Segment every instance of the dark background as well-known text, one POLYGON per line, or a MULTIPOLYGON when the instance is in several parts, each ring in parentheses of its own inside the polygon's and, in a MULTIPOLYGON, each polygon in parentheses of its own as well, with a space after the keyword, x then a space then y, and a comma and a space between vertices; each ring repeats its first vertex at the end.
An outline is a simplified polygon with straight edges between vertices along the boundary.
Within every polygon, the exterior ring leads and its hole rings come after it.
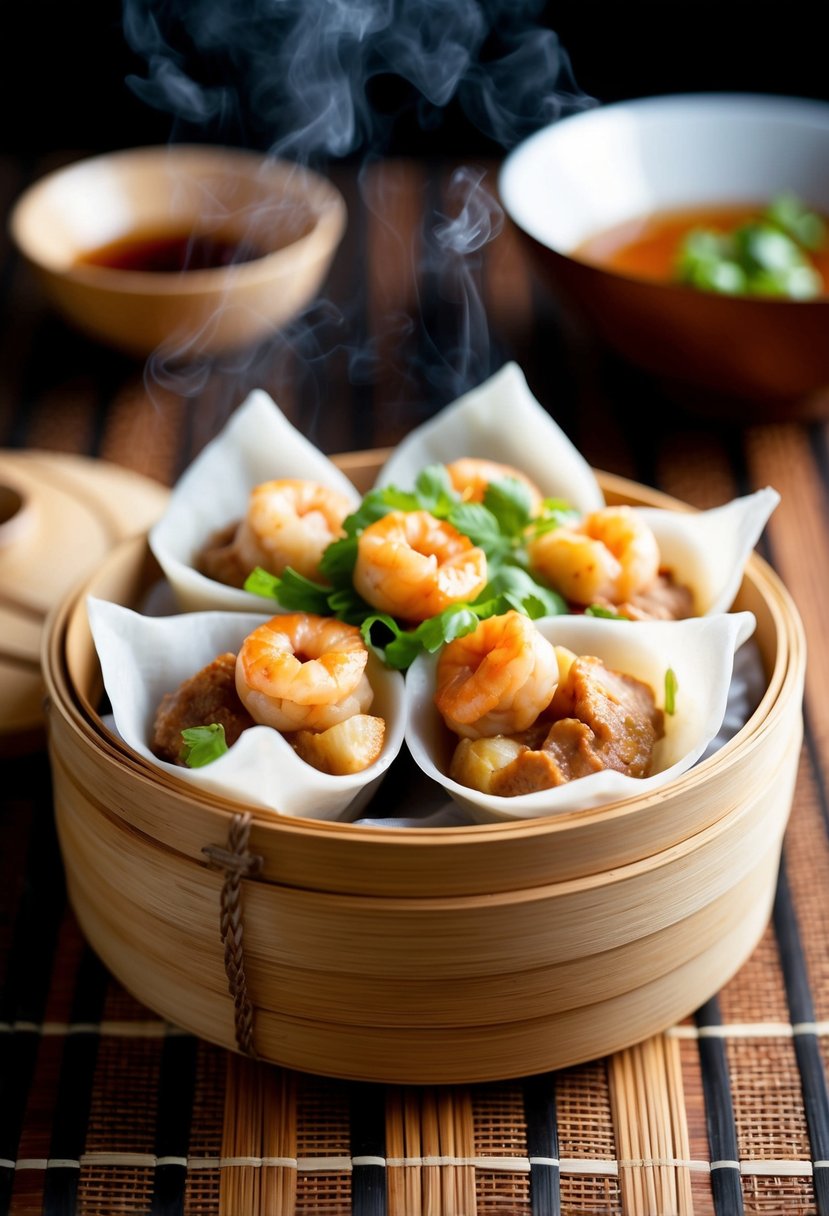
MULTIPOLYGON (((581 1, 549 4, 541 9, 537 20, 557 33, 569 57, 577 87, 602 103, 652 93, 709 90, 769 92, 820 98, 829 97, 825 6, 671 0, 634 3, 581 1)), ((16 0, 7 19, 5 68, 0 82, 4 116, 1 150, 36 155, 59 149, 94 151, 184 138, 213 139, 218 133, 225 142, 267 147, 281 132, 246 120, 220 131, 172 123, 170 116, 141 102, 125 83, 128 74, 146 75, 146 64, 128 49, 123 33, 120 0, 82 0, 40 4, 16 0)), ((456 103, 450 103, 425 133, 414 117, 414 97, 398 80, 374 81, 376 105, 399 114, 388 129, 385 153, 461 154, 499 152, 462 113, 456 103)), ((169 0, 149 4, 162 23, 172 7, 169 0)), ((247 0, 216 0, 242 13, 247 0)), ((202 65, 206 79, 219 68, 202 65)), ((488 51, 497 55, 497 37, 488 51)))

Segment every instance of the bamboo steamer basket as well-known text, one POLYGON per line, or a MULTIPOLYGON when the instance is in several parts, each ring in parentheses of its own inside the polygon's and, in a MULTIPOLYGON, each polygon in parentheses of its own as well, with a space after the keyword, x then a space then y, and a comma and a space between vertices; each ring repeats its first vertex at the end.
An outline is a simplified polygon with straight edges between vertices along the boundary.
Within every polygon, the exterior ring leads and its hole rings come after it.
MULTIPOLYGON (((440 829, 392 828, 275 817, 173 780, 125 746, 99 718, 100 673, 86 617, 87 593, 133 606, 160 575, 142 537, 119 546, 95 574, 55 609, 47 623, 43 652, 56 818, 72 907, 91 945, 125 987, 157 1013, 211 1042, 311 1073, 389 1083, 467 1083, 503 1079, 571 1065, 629 1046, 679 1021, 720 988, 749 957, 768 922, 801 749, 805 643, 797 607, 773 570, 756 554, 750 557, 736 607, 753 611, 768 685, 759 707, 738 734, 716 754, 651 795, 550 818, 440 829)), ((633 482, 599 474, 607 501, 686 509, 683 504, 633 482)), ((361 490, 370 484, 387 453, 352 453, 337 460, 361 490)), ((401 757, 380 789, 390 812, 412 773, 401 757)))

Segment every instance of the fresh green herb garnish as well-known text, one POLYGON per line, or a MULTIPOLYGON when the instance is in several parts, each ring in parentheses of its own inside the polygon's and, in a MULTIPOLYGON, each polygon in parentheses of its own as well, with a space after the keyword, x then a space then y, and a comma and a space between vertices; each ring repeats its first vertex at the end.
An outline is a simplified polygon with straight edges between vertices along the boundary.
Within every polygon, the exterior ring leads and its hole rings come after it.
POLYGON ((668 668, 665 675, 665 712, 670 715, 675 714, 676 700, 676 696, 678 689, 678 684, 676 675, 672 668, 668 668))
POLYGON ((181 753, 184 763, 191 768, 202 767, 212 762, 228 751, 224 728, 221 724, 213 724, 183 729, 181 733, 184 745, 181 753))
POLYGON ((602 605, 596 604, 592 604, 585 609, 584 615, 599 618, 618 620, 626 620, 627 618, 613 610, 602 605))
POLYGON ((531 519, 532 511, 532 499, 528 487, 519 479, 512 477, 506 477, 488 484, 484 493, 483 503, 496 519, 499 527, 506 536, 513 537, 522 536, 531 519))
POLYGON ((579 513, 563 500, 554 498, 546 498, 543 502, 541 512, 531 520, 527 531, 528 535, 534 537, 539 536, 578 519, 579 513))
POLYGON ((476 545, 483 549, 490 561, 502 558, 509 552, 510 538, 502 532, 496 517, 488 508, 477 502, 458 503, 449 513, 448 522, 472 541, 476 545))
POLYGON ((386 614, 374 613, 366 618, 361 625, 361 631, 366 644, 376 651, 388 666, 404 671, 421 651, 433 653, 446 643, 473 631, 481 619, 469 604, 452 605, 441 613, 422 622, 415 629, 403 630, 393 618, 386 614))
POLYGON ((275 599, 286 609, 323 615, 329 613, 328 599, 331 589, 325 585, 314 582, 289 567, 283 573, 281 577, 274 576, 260 567, 256 567, 247 578, 244 585, 245 590, 264 597, 275 599))
POLYGON ((451 479, 445 465, 439 463, 426 467, 417 477, 415 485, 417 504, 416 509, 424 509, 439 518, 446 518, 454 505, 459 501, 459 496, 452 486, 451 479))
POLYGON ((795 240, 804 248, 814 251, 820 249, 825 239, 825 223, 820 216, 806 208, 794 194, 787 192, 775 197, 766 212, 767 218, 795 240))
POLYGON ((343 521, 344 537, 327 546, 320 563, 320 574, 328 583, 317 583, 287 568, 279 578, 257 567, 246 579, 245 590, 275 601, 285 609, 329 615, 361 627, 365 641, 391 666, 404 671, 420 651, 432 652, 448 641, 472 631, 483 618, 514 609, 534 619, 567 612, 566 601, 556 592, 535 580, 526 568, 526 538, 557 527, 576 513, 559 499, 546 499, 539 515, 533 517, 531 496, 525 484, 513 476, 489 483, 483 503, 467 502, 453 489, 446 466, 437 463, 421 471, 411 492, 390 485, 366 493, 358 509, 343 521), (449 523, 486 553, 489 583, 474 603, 459 603, 409 629, 367 604, 356 592, 352 583, 360 533, 370 524, 392 511, 425 510, 449 523))
POLYGON ((805 299, 813 298, 823 292, 823 281, 809 255, 821 247, 825 238, 825 225, 820 216, 807 208, 793 194, 778 195, 758 218, 749 220, 729 234, 705 229, 695 229, 688 233, 679 250, 675 274, 679 281, 699 289, 721 293, 805 299))
POLYGON ((490 615, 506 612, 511 608, 521 612, 533 619, 548 615, 561 615, 568 611, 566 602, 559 593, 537 582, 528 572, 518 565, 504 565, 492 575, 487 586, 476 601, 477 606, 496 600, 498 605, 490 615))
POLYGON ((388 614, 372 612, 362 621, 361 629, 364 640, 389 666, 405 670, 421 650, 432 654, 444 644, 473 631, 481 621, 514 609, 533 619, 548 615, 558 615, 568 611, 565 602, 557 593, 534 582, 529 574, 517 567, 503 567, 474 603, 457 603, 406 631, 388 614))

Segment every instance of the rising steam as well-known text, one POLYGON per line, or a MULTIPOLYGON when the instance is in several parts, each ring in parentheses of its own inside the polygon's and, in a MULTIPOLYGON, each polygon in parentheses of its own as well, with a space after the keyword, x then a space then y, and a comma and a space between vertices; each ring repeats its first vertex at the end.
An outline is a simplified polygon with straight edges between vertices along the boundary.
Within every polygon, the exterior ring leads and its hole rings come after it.
POLYGON ((448 192, 448 201, 452 209, 448 214, 439 214, 431 230, 426 233, 426 266, 436 275, 439 293, 452 305, 454 325, 443 329, 450 335, 442 350, 433 340, 434 356, 427 362, 427 376, 441 398, 449 401, 484 379, 495 369, 490 366, 489 329, 480 284, 484 248, 503 228, 504 212, 484 185, 484 171, 463 167, 453 173, 448 192))
MULTIPOLYGON (((439 127, 452 106, 497 149, 508 150, 535 129, 595 102, 576 87, 567 55, 554 31, 541 25, 539 0, 163 0, 125 0, 123 27, 128 44, 147 63, 146 77, 131 76, 127 83, 146 103, 173 115, 173 141, 197 131, 201 139, 259 147, 268 154, 323 168, 333 159, 350 158, 360 165, 391 147, 397 125, 415 117, 423 133, 439 127)), ((441 294, 458 308, 451 349, 431 348, 439 379, 448 392, 462 391, 490 370, 488 323, 476 277, 484 245, 500 231, 504 216, 475 168, 460 170, 452 184, 451 215, 439 213, 426 223, 425 257, 439 279, 441 294)), ((371 363, 370 352, 352 351, 351 365, 364 376, 371 363)))
POLYGON ((532 130, 593 101, 575 86, 568 58, 554 31, 539 24, 539 0, 165 0, 124 0, 124 34, 131 48, 147 62, 147 78, 129 77, 128 84, 147 103, 187 123, 206 125, 210 137, 227 137, 234 122, 239 126, 235 137, 267 146, 276 154, 304 160, 382 152, 401 110, 416 109, 422 127, 436 126, 453 98, 483 134, 507 150, 532 130), (405 86, 396 111, 373 104, 373 86, 393 80, 405 86))

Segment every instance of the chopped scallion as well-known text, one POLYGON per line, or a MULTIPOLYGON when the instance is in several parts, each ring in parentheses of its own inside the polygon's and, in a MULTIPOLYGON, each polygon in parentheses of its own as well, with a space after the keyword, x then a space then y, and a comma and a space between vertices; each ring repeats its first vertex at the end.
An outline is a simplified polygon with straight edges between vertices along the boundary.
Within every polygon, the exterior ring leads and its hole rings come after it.
POLYGON ((781 194, 775 198, 759 217, 750 219, 729 233, 700 229, 690 230, 679 248, 676 265, 676 276, 679 281, 699 289, 723 294, 765 296, 804 300, 820 295, 823 290, 823 279, 809 256, 823 245, 826 227, 820 216, 809 210, 791 194, 781 194))
POLYGON ((678 684, 676 674, 672 668, 668 668, 665 675, 665 712, 670 715, 675 714, 676 704, 676 696, 678 689, 678 684))

